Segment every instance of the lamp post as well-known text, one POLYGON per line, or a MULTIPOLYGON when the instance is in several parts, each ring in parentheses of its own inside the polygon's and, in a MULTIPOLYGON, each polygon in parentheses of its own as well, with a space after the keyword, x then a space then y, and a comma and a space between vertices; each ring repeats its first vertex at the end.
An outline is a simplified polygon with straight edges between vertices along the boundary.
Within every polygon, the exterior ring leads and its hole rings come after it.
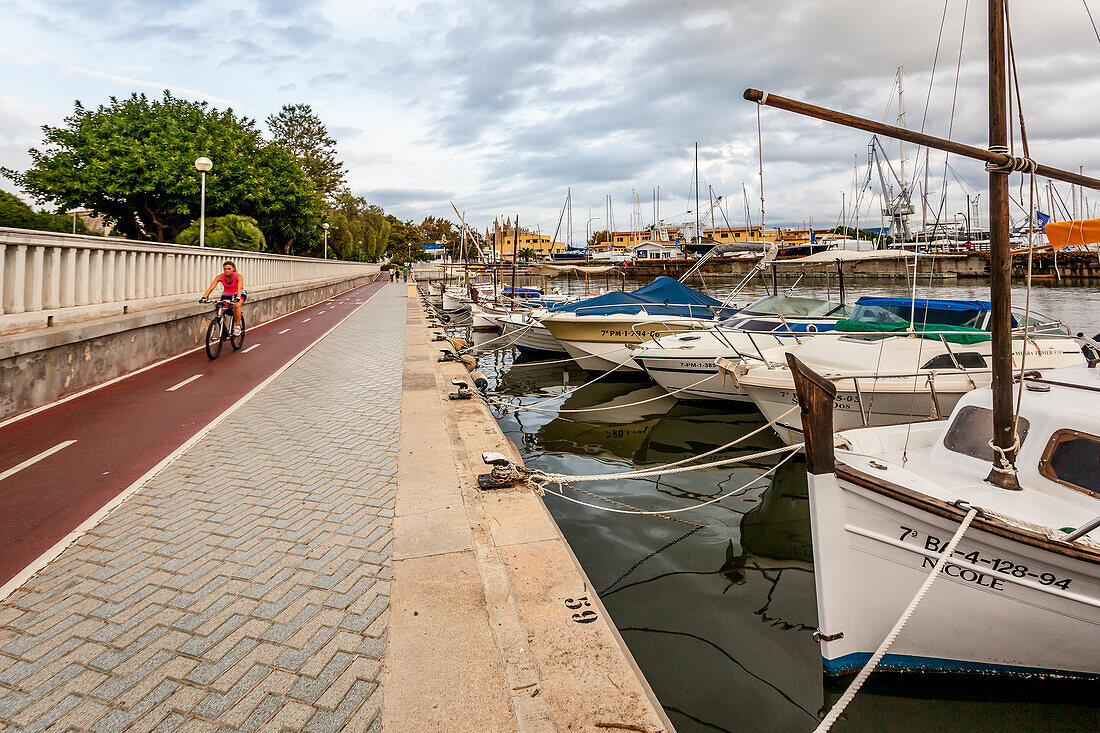
POLYGON ((322 224, 324 241, 324 259, 328 260, 327 259, 327 237, 330 226, 327 222, 322 224))
POLYGON ((200 227, 199 246, 205 247, 205 174, 212 169, 212 161, 206 157, 199 157, 194 164, 196 169, 200 171, 201 179, 200 227))

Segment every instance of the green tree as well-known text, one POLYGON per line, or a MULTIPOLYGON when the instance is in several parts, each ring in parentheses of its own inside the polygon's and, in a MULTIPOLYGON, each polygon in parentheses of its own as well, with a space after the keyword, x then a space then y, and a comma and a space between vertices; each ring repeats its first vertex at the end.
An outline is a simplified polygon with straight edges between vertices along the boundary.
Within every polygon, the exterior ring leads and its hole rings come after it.
POLYGON ((522 248, 517 253, 520 260, 526 262, 532 261, 536 258, 537 254, 535 250, 531 248, 522 248))
POLYGON ((320 238, 319 229, 323 201, 290 152, 261 138, 253 120, 210 107, 207 103, 181 100, 166 91, 160 100, 136 93, 125 99, 110 98, 110 103, 91 110, 76 101, 74 111, 60 127, 43 126, 43 146, 30 150, 33 166, 23 174, 6 169, 2 172, 38 200, 67 208, 87 207, 114 222, 118 231, 129 238, 171 241, 199 214, 200 179, 193 162, 202 155, 213 159, 214 168, 207 176, 206 212, 212 216, 233 213, 255 217, 270 246, 287 253, 307 251, 320 238))
POLYGON ((344 164, 338 160, 335 149, 336 142, 329 134, 325 125, 308 104, 283 105, 279 113, 270 115, 266 121, 273 140, 294 155, 316 189, 329 201, 333 201, 346 187, 344 164))
MULTIPOLYGON (((265 251, 265 238, 256 221, 250 217, 231 214, 207 219, 205 244, 211 247, 255 251, 265 251)), ((199 220, 195 220, 176 237, 176 244, 197 245, 199 240, 199 220)))
POLYGON ((588 245, 590 246, 609 241, 610 236, 607 230, 601 230, 593 233, 588 240, 588 245))
MULTIPOLYGON (((0 190, 0 226, 45 231, 73 233, 73 220, 70 215, 49 213, 44 211, 36 212, 29 205, 13 194, 0 190)), ((76 234, 91 234, 84 223, 79 217, 76 221, 76 234)))

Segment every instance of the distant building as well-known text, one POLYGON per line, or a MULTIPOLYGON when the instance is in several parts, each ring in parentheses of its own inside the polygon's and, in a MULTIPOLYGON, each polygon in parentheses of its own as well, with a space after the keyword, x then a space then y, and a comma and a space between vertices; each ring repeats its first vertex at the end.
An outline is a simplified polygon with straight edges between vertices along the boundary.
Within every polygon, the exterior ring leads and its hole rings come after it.
POLYGON ((552 253, 565 251, 567 247, 565 243, 553 241, 550 237, 519 226, 518 233, 510 218, 502 224, 498 219, 494 221, 493 228, 487 233, 486 246, 495 261, 511 260, 513 251, 520 252, 526 249, 534 250, 536 257, 546 257, 552 253))

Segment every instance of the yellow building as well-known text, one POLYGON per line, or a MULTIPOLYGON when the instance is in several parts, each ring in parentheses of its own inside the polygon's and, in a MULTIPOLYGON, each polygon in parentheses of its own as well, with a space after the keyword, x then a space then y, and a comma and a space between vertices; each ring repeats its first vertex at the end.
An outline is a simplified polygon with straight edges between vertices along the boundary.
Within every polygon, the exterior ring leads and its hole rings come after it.
MULTIPOLYGON (((493 229, 487 232, 486 247, 492 254, 493 259, 511 261, 513 250, 522 253, 525 249, 532 250, 536 257, 546 257, 552 252, 564 251, 568 247, 565 243, 553 241, 551 237, 519 227, 518 236, 515 228, 509 219, 502 225, 497 219, 494 223, 493 229)), ((522 255, 518 258, 523 259, 522 255)))

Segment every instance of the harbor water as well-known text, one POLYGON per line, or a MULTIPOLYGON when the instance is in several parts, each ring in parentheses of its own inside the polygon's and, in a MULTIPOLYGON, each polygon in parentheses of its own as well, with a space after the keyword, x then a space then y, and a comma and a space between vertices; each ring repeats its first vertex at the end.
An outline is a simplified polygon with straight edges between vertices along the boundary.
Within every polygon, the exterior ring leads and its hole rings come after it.
MULTIPOLYGON (((780 455, 747 463, 641 479, 595 481, 547 491, 545 501, 678 731, 809 731, 839 697, 848 681, 824 678, 814 632, 817 624, 813 566, 804 460, 780 455), (679 521, 636 513, 635 509, 669 512, 679 521)), ((490 380, 488 393, 500 401, 537 408, 516 410, 494 405, 498 422, 531 467, 569 475, 603 474, 662 465, 707 452, 743 436, 751 436, 733 449, 706 457, 707 462, 777 448, 781 443, 754 408, 722 403, 687 403, 666 396, 644 377, 604 377, 577 391, 592 378, 574 365, 545 357, 534 359, 487 344, 478 365, 490 380)), ((1096 683, 947 676, 938 679, 875 675, 833 730, 1029 731, 1047 729, 1094 731, 1100 728, 1100 697, 1096 683)), ((1032 291, 1032 309, 1091 336, 1100 330, 1096 287, 1042 285, 1032 291)), ((986 298, 988 292, 978 284, 918 286, 917 297, 986 298)), ((849 301, 861 295, 907 295, 905 281, 846 282, 849 301)), ((766 291, 758 281, 737 296, 740 306, 766 291)), ((708 276, 706 285, 717 293, 728 292, 734 281, 708 276)), ((825 296, 827 283, 816 281, 799 287, 799 293, 825 296)), ((472 334, 458 324, 450 332, 486 343, 494 334, 472 334)), ((1023 307, 1025 292, 1014 292, 1014 304, 1023 307)), ((1043 633, 1038 629, 1020 629, 1021 634, 1043 633)), ((561 283, 568 290, 584 285, 561 283)))

